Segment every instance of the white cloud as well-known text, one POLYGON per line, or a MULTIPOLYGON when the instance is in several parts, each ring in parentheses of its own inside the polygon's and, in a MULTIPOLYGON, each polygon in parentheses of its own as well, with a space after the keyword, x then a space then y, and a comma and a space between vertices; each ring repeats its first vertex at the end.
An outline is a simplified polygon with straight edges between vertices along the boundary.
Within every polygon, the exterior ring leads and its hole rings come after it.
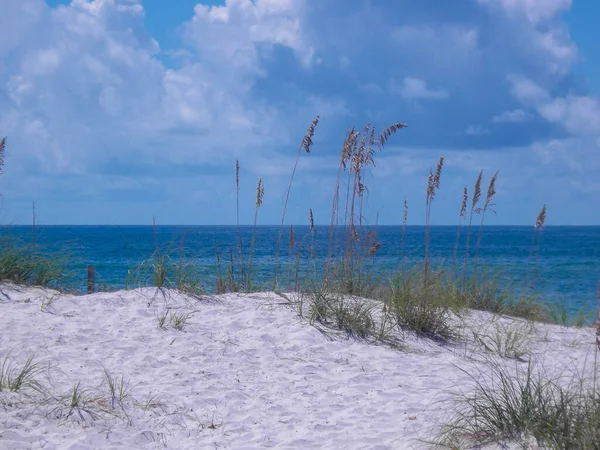
POLYGON ((376 95, 381 94, 384 92, 382 88, 376 83, 372 82, 368 82, 360 86, 360 89, 365 92, 371 94, 376 95))
POLYGON ((447 99, 449 96, 448 92, 440 89, 430 89, 425 81, 421 79, 409 77, 405 77, 399 87, 393 81, 391 88, 392 92, 400 94, 400 96, 406 99, 416 100, 417 99, 423 99, 438 100, 447 99))
POLYGON ((600 135, 600 101, 594 97, 569 95, 565 97, 558 97, 552 98, 546 90, 533 81, 522 76, 510 75, 508 79, 513 95, 524 104, 535 108, 539 115, 548 121, 559 125, 572 134, 578 136, 600 135))
POLYGON ((301 28, 302 2, 291 0, 230 0, 223 6, 210 6, 199 4, 195 6, 193 19, 185 27, 187 39, 205 56, 212 60, 223 61, 239 69, 258 69, 260 51, 278 45, 292 49, 305 67, 310 67, 314 61, 315 49, 304 40, 301 28))
POLYGON ((439 26, 409 24, 393 28, 390 33, 394 47, 394 54, 399 51, 402 56, 423 70, 431 69, 429 73, 433 73, 443 70, 446 77, 451 74, 456 76, 475 63, 481 55, 478 48, 479 40, 479 29, 475 26, 471 26, 447 23, 439 26))
POLYGON ((515 15, 522 14, 533 24, 537 24, 551 19, 561 12, 567 10, 571 7, 572 0, 478 0, 478 3, 502 7, 508 14, 515 15))
MULTIPOLYGON (((275 109, 250 97, 250 89, 262 74, 261 53, 271 44, 290 48, 304 65, 312 64, 313 49, 304 40, 301 29, 301 3, 296 1, 248 0, 228 1, 224 7, 196 6, 193 18, 185 24, 185 35, 196 51, 179 69, 167 69, 154 57, 159 45, 144 31, 142 2, 135 0, 76 0, 68 5, 50 8, 41 0, 29 0, 25 2, 12 2, 5 18, 8 24, 20 21, 28 26, 31 35, 21 41, 0 44, 0 51, 10 52, 9 66, 0 73, 0 95, 10 100, 0 108, 0 128, 4 134, 15 136, 13 142, 24 149, 14 156, 24 165, 32 164, 49 173, 79 173, 87 169, 94 170, 111 160, 124 162, 166 160, 196 162, 230 157, 279 139, 285 141, 284 121, 275 109), (233 135, 238 143, 233 147, 222 138, 233 135)), ((343 106, 323 100, 321 105, 313 102, 314 108, 329 105, 329 113, 343 112, 343 106)))
POLYGON ((446 25, 441 27, 436 27, 421 25, 404 25, 394 29, 392 36, 399 45, 412 46, 416 41, 427 46, 434 44, 442 51, 445 49, 454 48, 455 50, 468 49, 473 49, 477 46, 479 35, 478 30, 473 27, 463 27, 446 25))
POLYGON ((521 109, 517 109, 513 110, 508 110, 501 113, 493 117, 492 121, 495 123, 520 123, 524 122, 528 120, 529 116, 526 112, 521 109))
POLYGON ((465 131, 465 134, 473 136, 479 136, 483 135, 490 134, 490 130, 486 128, 481 125, 469 125, 465 131))
POLYGON ((578 51, 569 34, 565 25, 557 20, 561 13, 570 9, 572 0, 478 0, 479 3, 493 10, 498 10, 513 22, 514 34, 519 37, 520 44, 525 49, 532 49, 532 56, 543 54, 546 58, 540 58, 539 62, 545 65, 550 72, 561 76, 566 74, 572 65, 578 58, 578 51))
POLYGON ((527 105, 536 105, 548 101, 549 97, 547 91, 530 79, 524 76, 516 74, 509 74, 507 77, 512 95, 518 99, 518 100, 527 105))
POLYGON ((573 134, 582 136, 589 135, 597 136, 600 135, 600 104, 597 98, 577 96, 566 96, 568 97, 555 98, 548 102, 538 106, 538 110, 541 116, 547 120, 562 125, 565 129, 573 134))

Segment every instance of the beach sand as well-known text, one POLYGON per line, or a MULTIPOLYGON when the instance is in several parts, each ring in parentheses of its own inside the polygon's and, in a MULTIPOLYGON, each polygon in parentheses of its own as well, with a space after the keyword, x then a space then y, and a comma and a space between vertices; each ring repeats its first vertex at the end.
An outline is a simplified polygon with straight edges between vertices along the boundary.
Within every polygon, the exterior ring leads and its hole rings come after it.
MULTIPOLYGON (((464 320, 466 343, 449 346, 409 334, 399 335, 400 348, 348 338, 345 334, 311 326, 284 297, 271 293, 231 294, 194 300, 174 291, 159 291, 150 288, 82 296, 64 295, 50 290, 2 285, 0 291, 0 363, 7 356, 19 368, 32 355, 40 370, 37 378, 44 387, 44 393, 25 388, 17 392, 0 391, 0 449, 134 449, 157 448, 180 449, 407 449, 430 448, 426 441, 435 438, 440 426, 452 419, 455 394, 473 389, 473 375, 489 373, 490 355, 470 337, 472 329, 480 334, 502 324, 530 329, 526 322, 475 311, 464 320), (165 329, 158 328, 158 318, 170 311, 175 317, 190 314, 182 332, 172 327, 167 317, 165 329), (124 377, 126 395, 119 400, 110 395, 105 370, 117 381, 124 377), (73 389, 78 384, 82 394, 78 407, 71 407, 73 389)), ((551 373, 565 376, 578 371, 592 372, 594 345, 594 330, 538 324, 531 330, 531 358, 551 373)), ((527 368, 526 360, 502 359, 509 365, 527 368)), ((485 448, 508 448, 499 443, 485 448)))

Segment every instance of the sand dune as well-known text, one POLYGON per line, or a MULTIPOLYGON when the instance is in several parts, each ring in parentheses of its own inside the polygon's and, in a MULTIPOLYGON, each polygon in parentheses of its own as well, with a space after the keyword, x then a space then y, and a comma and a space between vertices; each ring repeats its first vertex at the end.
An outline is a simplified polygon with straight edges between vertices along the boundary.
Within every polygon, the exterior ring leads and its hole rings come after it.
MULTIPOLYGON (((489 356, 470 338, 462 345, 444 345, 409 335, 401 336, 403 348, 397 349, 349 338, 342 334, 318 329, 300 317, 287 300, 273 293, 221 296, 197 300, 173 292, 144 289, 81 296, 63 295, 53 291, 2 285, 0 296, 0 355, 20 367, 31 354, 41 370, 37 378, 44 387, 43 393, 28 388, 15 392, 0 391, 0 449, 126 449, 149 448, 189 449, 220 448, 242 449, 265 448, 296 449, 392 449, 428 448, 426 441, 435 437, 440 425, 453 416, 453 393, 468 391, 474 383, 469 374, 486 373, 489 356), (105 369, 118 383, 123 376, 126 396, 110 395, 105 369), (169 319, 189 315, 182 331, 174 329, 169 319), (72 393, 77 383, 83 393, 78 406, 72 408, 72 393), (169 312, 163 329, 158 327, 159 318, 169 312)), ((588 365, 594 349, 593 330, 536 324, 532 334, 532 357, 549 370, 567 375, 588 365)), ((493 323, 492 315, 473 312, 464 325, 481 332, 498 323, 515 324, 509 317, 493 323)), ((508 360, 508 364, 527 365, 521 361, 508 360)), ((528 327, 524 321, 515 326, 528 327)))

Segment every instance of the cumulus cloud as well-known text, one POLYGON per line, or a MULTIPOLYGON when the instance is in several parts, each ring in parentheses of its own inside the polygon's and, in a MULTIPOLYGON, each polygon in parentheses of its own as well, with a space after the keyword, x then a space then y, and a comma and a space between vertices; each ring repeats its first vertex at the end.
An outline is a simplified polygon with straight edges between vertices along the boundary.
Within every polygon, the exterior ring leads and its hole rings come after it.
POLYGON ((535 108, 539 115, 546 120, 557 124, 573 135, 585 136, 590 135, 595 136, 600 134, 600 102, 596 97, 569 95, 562 97, 552 97, 545 89, 526 77, 512 75, 507 78, 511 86, 511 91, 515 97, 525 105, 535 108))
POLYGON ((193 19, 185 27, 187 38, 204 57, 219 62, 224 61, 239 69, 257 69, 260 51, 270 51, 275 44, 294 50, 304 66, 308 67, 313 63, 315 49, 304 40, 301 30, 302 2, 294 0, 236 0, 227 2, 222 6, 210 6, 200 3, 195 6, 193 19))
POLYGON ((480 136, 488 134, 490 134, 491 131, 485 127, 481 125, 469 125, 465 131, 465 134, 472 136, 480 136))
POLYGON ((557 14, 570 8, 572 4, 572 0, 546 0, 542 1, 536 0, 478 0, 479 3, 502 8, 509 14, 514 15, 523 15, 527 20, 533 24, 537 24, 554 18, 557 14))
MULTIPOLYGON (((337 0, 227 0, 220 5, 201 1, 180 20, 179 39, 166 54, 146 27, 142 0, 78 0, 52 8, 42 0, 1 0, 3 37, 0 41, 0 133, 9 137, 3 191, 7 209, 14 198, 28 221, 31 199, 44 198, 39 207, 67 200, 78 207, 56 210, 76 223, 80 214, 100 223, 100 211, 115 211, 123 221, 138 222, 155 213, 168 214, 173 222, 206 222, 210 220, 179 206, 183 199, 210 211, 223 210, 223 201, 232 196, 231 163, 236 157, 242 161, 244 190, 252 191, 257 177, 264 175, 267 188, 264 212, 267 223, 280 218, 280 196, 287 186, 288 167, 308 122, 319 112, 322 116, 312 154, 301 161, 296 181, 303 190, 289 219, 303 224, 309 206, 318 217, 326 217, 331 202, 322 200, 327 170, 336 171, 340 141, 347 129, 373 120, 379 127, 402 120, 410 125, 396 138, 401 146, 390 143, 374 173, 380 183, 370 200, 373 209, 394 204, 394 196, 406 189, 397 183, 414 183, 405 190, 420 195, 422 177, 441 152, 448 158, 445 186, 458 188, 480 168, 501 170, 515 187, 530 180, 532 169, 537 174, 536 185, 544 195, 555 187, 552 176, 562 179, 565 208, 575 208, 575 193, 594 194, 593 165, 577 163, 598 156, 600 106, 596 96, 572 89, 571 68, 579 53, 561 16, 571 5, 570 1, 486 0, 460 3, 460 13, 406 0, 350 0, 342 11, 337 0), (506 127, 503 133, 492 133, 481 121, 491 117, 491 123, 526 123, 518 127, 506 127), (407 176, 401 182, 394 179, 396 172, 407 176), (409 4, 404 15, 392 13, 409 4)), ((229 224, 235 217, 224 211, 216 221, 229 224)))
POLYGON ((10 8, 7 22, 23 21, 33 29, 43 30, 33 39, 16 42, 7 68, 2 74, 2 92, 10 101, 0 110, 0 120, 4 133, 16 136, 31 157, 37 160, 39 170, 81 172, 87 167, 93 170, 112 159, 127 161, 140 157, 151 159, 187 159, 192 162, 206 161, 215 147, 232 152, 231 146, 223 142, 222 136, 236 134, 242 140, 236 151, 260 145, 278 137, 276 130, 276 111, 260 101, 250 101, 250 91, 256 79, 262 75, 260 53, 275 45, 290 48, 304 65, 311 65, 312 49, 300 38, 298 2, 248 1, 232 1, 222 7, 196 6, 193 17, 185 25, 185 36, 196 52, 193 60, 178 68, 167 68, 155 57, 160 47, 144 30, 142 3, 136 0, 77 0, 68 5, 50 8, 41 0, 28 0, 10 8), (192 149, 190 145, 192 138, 199 139, 197 147, 192 149))
POLYGON ((526 47, 531 46, 536 50, 547 55, 545 62, 550 71, 556 74, 564 75, 578 58, 578 52, 565 25, 558 20, 560 14, 570 9, 572 0, 549 0, 545 1, 531 0, 477 0, 481 5, 494 11, 498 11, 508 17, 514 24, 515 35, 519 36, 520 40, 526 47))
POLYGON ((495 123, 520 123, 524 122, 528 120, 529 116, 526 112, 521 109, 516 109, 512 110, 508 110, 501 113, 493 117, 492 121, 495 123))
POLYGON ((399 87, 394 82, 392 85, 392 92, 398 93, 402 97, 406 99, 413 100, 419 99, 440 100, 447 99, 449 96, 448 92, 440 89, 432 89, 428 87, 426 81, 417 78, 405 77, 399 87))

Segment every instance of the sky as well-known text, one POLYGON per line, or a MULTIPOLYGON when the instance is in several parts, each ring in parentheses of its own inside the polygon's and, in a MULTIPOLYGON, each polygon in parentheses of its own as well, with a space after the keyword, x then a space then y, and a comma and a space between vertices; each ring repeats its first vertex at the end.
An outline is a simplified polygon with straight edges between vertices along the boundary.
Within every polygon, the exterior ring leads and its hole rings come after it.
POLYGON ((424 224, 427 175, 442 154, 446 158, 439 190, 432 204, 431 224, 457 225, 464 185, 470 194, 479 171, 483 170, 484 195, 491 176, 499 170, 494 210, 484 217, 488 225, 533 225, 542 205, 547 204, 547 225, 600 225, 600 40, 600 2, 577 0, 239 0, 214 1, 163 0, 0 0, 0 136, 6 136, 5 167, 0 179, 0 224, 30 224, 35 201, 37 224, 152 224, 211 225, 236 224, 235 160, 240 164, 239 216, 242 225, 254 222, 256 182, 262 177, 266 194, 258 215, 258 224, 279 224, 299 144, 314 116, 321 116, 310 153, 301 153, 291 190, 285 223, 308 224, 310 208, 317 224, 329 224, 341 147, 348 129, 373 123, 379 131, 398 121, 409 125, 392 136, 368 173, 364 212, 366 222, 386 225, 402 223, 402 203, 408 199, 408 225, 424 224))

